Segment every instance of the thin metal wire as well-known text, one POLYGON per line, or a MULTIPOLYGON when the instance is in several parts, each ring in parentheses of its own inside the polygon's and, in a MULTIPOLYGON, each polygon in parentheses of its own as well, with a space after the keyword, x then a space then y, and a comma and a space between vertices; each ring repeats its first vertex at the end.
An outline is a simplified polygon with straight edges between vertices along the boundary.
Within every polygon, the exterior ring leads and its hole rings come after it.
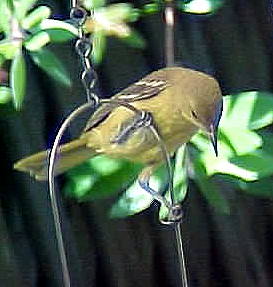
POLYGON ((88 102, 74 110, 65 120, 61 126, 55 138, 49 157, 48 175, 49 185, 49 191, 50 195, 54 221, 58 246, 58 251, 59 251, 62 269, 63 278, 64 286, 66 287, 70 287, 71 283, 67 260, 62 232, 60 216, 55 189, 54 173, 57 153, 59 144, 64 133, 66 129, 71 122, 73 120, 81 113, 87 109, 95 106, 92 102, 88 102))
POLYGON ((78 5, 78 1, 76 0, 71 0, 71 8, 77 7, 78 5))
POLYGON ((164 11, 165 21, 166 25, 165 26, 165 52, 166 50, 165 57, 166 65, 167 67, 175 65, 174 64, 174 4, 172 0, 166 0, 166 3, 164 11))
MULTIPOLYGON (((174 0, 166 0, 165 4, 165 10, 164 10, 166 26, 165 27, 165 49, 166 67, 174 66, 174 27, 175 21, 174 17, 175 13, 174 8, 174 0)), ((184 287, 188 287, 188 282, 186 266, 184 251, 182 235, 181 231, 182 227, 181 221, 177 221, 179 222, 174 222, 175 233, 177 250, 178 257, 180 269, 182 286, 184 287)), ((173 188, 170 191, 170 200, 172 205, 175 205, 174 193, 173 188)))

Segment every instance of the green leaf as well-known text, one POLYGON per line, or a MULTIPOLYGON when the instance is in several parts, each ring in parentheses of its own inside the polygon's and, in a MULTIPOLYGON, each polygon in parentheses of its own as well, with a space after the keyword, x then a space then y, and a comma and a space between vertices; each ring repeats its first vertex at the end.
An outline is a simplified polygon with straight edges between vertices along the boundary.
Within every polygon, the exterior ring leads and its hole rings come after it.
POLYGON ((224 0, 193 0, 191 1, 179 1, 178 4, 180 9, 184 12, 195 14, 205 14, 212 13, 218 10, 224 4, 224 0))
POLYGON ((13 0, 14 9, 17 20, 21 21, 26 15, 29 9, 30 10, 32 8, 37 1, 38 0, 13 0))
POLYGON ((67 71, 64 67, 62 63, 53 53, 48 50, 44 48, 41 49, 37 51, 33 52, 30 53, 30 54, 35 64, 38 66, 51 77, 55 79, 61 83, 67 86, 71 86, 71 80, 67 71))
POLYGON ((187 176, 186 155, 186 145, 181 146, 176 153, 175 165, 174 170, 173 182, 174 194, 174 198, 175 202, 179 202, 183 201, 186 195, 188 186, 187 180, 187 176))
POLYGON ((126 166, 127 169, 128 167, 128 162, 124 161, 125 160, 114 159, 104 156, 98 156, 89 161, 90 166, 99 174, 102 176, 107 176, 112 174, 122 169, 126 166))
POLYGON ((261 150, 257 150, 247 154, 243 155, 234 157, 228 160, 228 159, 220 157, 215 158, 208 153, 203 153, 200 157, 202 162, 205 167, 207 175, 210 176, 217 173, 228 174, 242 179, 246 181, 254 181, 267 176, 273 174, 273 157, 267 153, 261 150))
POLYGON ((272 198, 273 196, 273 188, 272 190, 273 182, 273 178, 268 177, 266 178, 260 179, 259 181, 251 182, 247 182, 241 181, 239 182, 239 186, 242 190, 251 195, 253 195, 261 197, 268 197, 272 198))
POLYGON ((262 137, 263 141, 263 143, 262 150, 267 153, 273 156, 273 135, 271 130, 267 131, 265 130, 261 130, 260 132, 259 130, 259 135, 262 137))
POLYGON ((28 40, 23 42, 24 47, 29 51, 35 51, 39 50, 49 43, 50 41, 50 37, 48 33, 44 31, 42 31, 35 34, 28 39, 28 40))
POLYGON ((195 180, 198 185, 200 191, 209 204, 215 208, 218 212, 226 214, 230 214, 230 206, 228 201, 224 198, 216 184, 216 183, 212 182, 212 180, 208 178, 204 167, 202 163, 199 159, 194 159, 195 180))
POLYGON ((230 160, 231 163, 236 165, 238 167, 256 174, 256 179, 260 179, 268 176, 273 174, 273 157, 269 154, 261 150, 257 150, 257 151, 241 156, 235 157, 230 160))
POLYGON ((83 0, 82 2, 84 7, 89 10, 91 10, 95 8, 103 7, 106 3, 106 1, 104 0, 83 0))
POLYGON ((229 126, 221 127, 221 131, 226 137, 229 141, 233 148, 236 152, 237 155, 242 155, 250 152, 262 146, 262 138, 256 133, 249 130, 243 129, 237 125, 237 127, 231 126, 229 126))
POLYGON ((0 3, 0 14, 6 16, 1 16, 0 19, 0 32, 4 32, 7 36, 8 35, 10 34, 11 26, 10 24, 12 12, 11 11, 9 5, 7 5, 7 1, 5 0, 1 0, 0 3))
POLYGON ((51 40, 54 42, 62 42, 71 39, 79 34, 77 28, 70 24, 64 21, 62 21, 51 19, 44 19, 37 27, 38 31, 43 30, 47 32, 51 36, 51 40))
POLYGON ((45 29, 44 31, 48 34, 51 42, 56 43, 61 43, 69 41, 75 38, 76 37, 74 33, 73 35, 70 31, 62 29, 45 29))
POLYGON ((13 102, 16 110, 20 110, 22 106, 23 100, 25 96, 26 82, 26 70, 25 61, 21 51, 15 56, 15 57, 12 62, 11 66, 10 75, 10 85, 12 89, 13 98, 13 102))
POLYGON ((1 41, 0 42, 0 55, 4 56, 6 58, 4 59, 10 60, 14 58, 18 53, 21 48, 21 42, 19 41, 13 41, 3 40, 1 41))
POLYGON ((5 104, 11 101, 12 99, 12 90, 8 87, 4 86, 0 86, 0 104, 5 104))
POLYGON ((135 22, 140 18, 142 10, 141 12, 141 10, 137 8, 133 8, 129 15, 127 19, 128 22, 135 22))
POLYGON ((113 23, 121 22, 121 23, 125 21, 126 20, 130 19, 131 12, 133 12, 133 6, 129 3, 115 3, 117 4, 112 4, 106 7, 101 8, 96 11, 97 14, 101 14, 106 19, 110 22, 115 22, 113 23))
MULTIPOLYGON (((141 188, 137 180, 121 195, 121 196, 117 202, 113 206, 110 212, 110 216, 115 218, 119 218, 133 215, 142 211, 149 207, 153 200, 152 196, 146 191, 141 188)), ((149 183, 150 187, 159 192, 165 187, 166 183, 166 174, 165 170, 162 165, 151 177, 149 183)))
MULTIPOLYGON (((220 156, 228 158, 233 156, 236 155, 236 151, 232 145, 231 144, 229 139, 223 133, 220 126, 218 133, 218 146, 219 154, 220 156)), ((209 137, 202 132, 197 133, 199 134, 194 135, 190 141, 197 148, 202 152, 210 152, 214 157, 214 153, 212 145, 208 138, 209 137)))
POLYGON ((158 4, 160 3, 147 3, 149 4, 145 4, 142 9, 142 12, 146 14, 151 14, 158 13, 160 11, 161 7, 159 6, 162 6, 158 4))
POLYGON ((119 38, 120 39, 127 44, 132 47, 140 49, 144 49, 146 47, 146 43, 144 39, 141 34, 136 31, 137 30, 130 29, 130 34, 128 36, 119 38))
POLYGON ((245 129, 256 130, 265 127, 273 122, 273 111, 272 107, 273 103, 273 94, 264 92, 251 91, 242 93, 232 96, 228 96, 224 97, 224 108, 223 117, 221 121, 221 126, 225 129, 226 126, 238 127, 238 123, 240 123, 240 129, 245 129))
POLYGON ((4 64, 6 60, 4 56, 0 54, 0 68, 1 68, 3 64, 4 64))
POLYGON ((135 177, 141 168, 139 165, 135 165, 130 162, 123 160, 116 160, 108 158, 105 156, 97 156, 86 163, 68 172, 69 181, 64 191, 71 196, 78 198, 81 201, 94 200, 99 198, 108 197, 118 192, 132 182, 135 177))
POLYGON ((103 31, 98 31, 94 33, 93 34, 92 41, 93 47, 91 55, 93 63, 97 65, 101 63, 103 58, 104 50, 105 52, 106 42, 106 37, 103 31))
POLYGON ((21 22, 21 25, 23 29, 28 30, 34 26, 38 25, 43 20, 47 19, 50 15, 51 14, 51 10, 49 7, 45 6, 40 6, 26 16, 21 22))
POLYGON ((257 92, 257 95, 255 99, 255 106, 253 110, 252 111, 250 120, 249 127, 251 130, 255 130, 260 129, 269 125, 273 123, 273 108, 272 110, 273 102, 273 95, 272 93, 262 92, 257 92))
MULTIPOLYGON (((142 211, 146 209, 150 206, 153 201, 153 199, 151 195, 140 187, 137 181, 132 185, 124 192, 120 198, 112 207, 110 212, 110 216, 113 218, 122 218, 133 215, 142 211)), ((151 187, 155 189, 159 187, 159 183, 158 179, 152 177, 150 183, 151 187)))

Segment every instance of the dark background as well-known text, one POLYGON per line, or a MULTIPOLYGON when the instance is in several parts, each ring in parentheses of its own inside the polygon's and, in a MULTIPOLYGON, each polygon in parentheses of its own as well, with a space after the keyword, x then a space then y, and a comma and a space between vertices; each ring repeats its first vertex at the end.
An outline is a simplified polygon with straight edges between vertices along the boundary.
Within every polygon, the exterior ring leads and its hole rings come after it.
MULTIPOLYGON (((79 79, 79 62, 71 44, 52 46, 52 48, 67 66, 74 82, 73 88, 66 89, 40 71, 28 60, 28 90, 23 112, 7 112, 3 106, 0 112, 1 155, 0 168, 0 286, 62 286, 62 278, 49 200, 47 184, 34 181, 26 175, 11 170, 13 163, 20 158, 50 145, 59 124, 72 109, 86 100, 79 79)), ((60 194, 61 198, 63 227, 72 281, 72 286, 117 286, 121 287, 138 286, 180 286, 180 277, 172 227, 162 225, 158 222, 156 205, 142 213, 123 220, 111 220, 107 218, 108 209, 117 198, 104 199, 95 202, 79 203, 60 194)), ((232 214, 228 216, 219 214, 211 208, 192 184, 185 203, 185 216, 183 226, 183 234, 190 286, 235 286, 262 287, 273 286, 273 201, 269 199, 252 197, 239 191, 227 190, 225 194, 232 207, 232 214)), ((271 0, 226 0, 225 6, 212 16, 199 16, 176 13, 176 62, 213 74, 220 82, 224 94, 256 89, 272 91, 272 59, 273 29, 271 0)), ((146 38, 148 45, 145 51, 132 49, 115 39, 109 39, 104 63, 98 69, 102 95, 111 95, 148 72, 164 66, 164 45, 163 24, 160 14, 141 19, 135 26, 146 38)), ((68 15, 68 1, 39 1, 52 7, 55 15, 68 15)), ((141 1, 135 1, 135 5, 141 5, 141 1)))

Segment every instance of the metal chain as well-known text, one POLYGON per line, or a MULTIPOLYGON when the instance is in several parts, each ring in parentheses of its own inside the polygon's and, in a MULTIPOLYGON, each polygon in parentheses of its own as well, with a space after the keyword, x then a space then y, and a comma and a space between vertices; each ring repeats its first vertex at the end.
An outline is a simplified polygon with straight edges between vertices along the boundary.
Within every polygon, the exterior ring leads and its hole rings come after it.
POLYGON ((88 35, 84 31, 83 26, 88 16, 87 11, 78 4, 77 1, 73 1, 73 5, 70 13, 70 17, 73 22, 78 28, 78 34, 79 36, 77 40, 75 45, 75 49, 80 58, 83 69, 81 76, 81 80, 85 89, 87 101, 93 101, 95 106, 99 103, 99 98, 97 95, 96 90, 96 86, 98 79, 97 74, 95 70, 92 65, 90 58, 92 51, 92 41, 88 35))

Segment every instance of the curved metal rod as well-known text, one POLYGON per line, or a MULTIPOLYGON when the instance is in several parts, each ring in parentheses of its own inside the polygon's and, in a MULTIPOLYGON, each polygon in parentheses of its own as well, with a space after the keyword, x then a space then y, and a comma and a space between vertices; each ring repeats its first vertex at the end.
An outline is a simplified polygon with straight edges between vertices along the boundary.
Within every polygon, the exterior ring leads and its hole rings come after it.
POLYGON ((74 110, 65 120, 58 131, 56 136, 51 150, 49 156, 48 175, 49 187, 49 191, 52 210, 55 228, 58 248, 59 253, 61 262, 62 269, 63 281, 65 287, 70 287, 71 283, 67 260, 62 233, 60 217, 56 195, 55 189, 54 174, 57 153, 59 144, 62 137, 66 129, 71 122, 80 114, 87 109, 94 108, 93 102, 89 102, 82 105, 74 110))
MULTIPOLYGON (((49 156, 48 174, 49 186, 49 191, 54 222, 59 253, 61 262, 63 278, 64 286, 66 287, 70 287, 71 283, 64 243, 62 234, 62 230, 59 210, 56 196, 55 187, 54 174, 57 154, 59 145, 63 135, 65 131, 71 122, 82 113, 86 110, 92 108, 96 108, 102 104, 108 103, 113 104, 117 106, 122 106, 136 113, 141 113, 142 111, 136 108, 130 104, 126 102, 118 100, 112 99, 101 99, 95 104, 92 100, 80 106, 70 113, 61 126, 56 136, 51 150, 49 156)), ((169 181, 169 188, 172 192, 172 168, 170 159, 165 145, 161 137, 152 123, 149 127, 152 132, 159 143, 166 162, 167 166, 169 181)), ((173 201, 173 197, 171 200, 171 206, 173 201)), ((166 206, 169 207, 170 205, 166 206)))

